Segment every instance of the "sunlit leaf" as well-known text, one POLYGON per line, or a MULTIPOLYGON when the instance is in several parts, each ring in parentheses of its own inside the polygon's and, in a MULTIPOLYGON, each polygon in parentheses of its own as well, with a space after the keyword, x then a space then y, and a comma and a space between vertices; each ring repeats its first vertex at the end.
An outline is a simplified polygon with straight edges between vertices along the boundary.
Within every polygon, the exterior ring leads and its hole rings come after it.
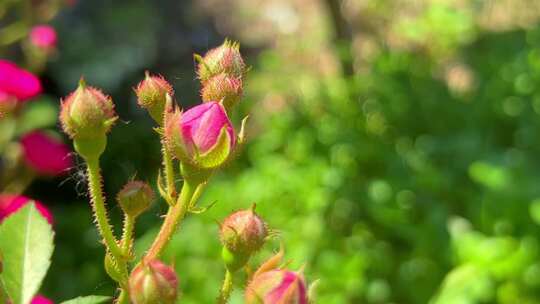
POLYGON ((10 298, 11 298, 14 304, 25 304, 29 303, 38 290, 49 268, 54 247, 53 242, 54 233, 51 226, 35 207, 34 203, 29 203, 14 214, 8 217, 0 226, 0 249, 2 252, 4 260, 4 269, 0 277, 10 298))

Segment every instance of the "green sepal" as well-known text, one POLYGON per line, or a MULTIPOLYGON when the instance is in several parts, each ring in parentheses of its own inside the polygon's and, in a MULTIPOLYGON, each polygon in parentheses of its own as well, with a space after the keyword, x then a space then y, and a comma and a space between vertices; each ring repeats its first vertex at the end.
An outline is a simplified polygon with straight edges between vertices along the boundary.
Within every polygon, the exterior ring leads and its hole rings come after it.
POLYGON ((238 140, 238 144, 241 145, 245 143, 246 136, 245 132, 245 128, 247 121, 249 117, 250 116, 247 116, 242 119, 241 124, 240 130, 237 136, 238 140))
POLYGON ((216 143, 207 153, 196 155, 196 164, 200 167, 206 169, 211 169, 216 168, 223 164, 228 158, 230 154, 231 150, 231 139, 225 127, 223 127, 216 143))
POLYGON ((222 259, 226 267, 229 271, 233 273, 245 266, 251 256, 249 254, 235 253, 232 252, 224 246, 222 248, 222 259))
POLYGON ((165 189, 163 178, 161 172, 161 170, 158 171, 157 185, 160 196, 164 199, 169 206, 173 206, 175 204, 175 200, 170 196, 168 194, 166 190, 165 189))
POLYGON ((193 214, 201 214, 207 211, 214 206, 217 202, 218 201, 213 201, 213 202, 208 205, 209 206, 203 207, 191 207, 188 211, 193 214))
POLYGON ((74 138, 74 145, 75 151, 85 159, 98 159, 105 150, 107 143, 107 137, 104 135, 93 138, 84 138, 86 139, 78 138, 74 138))
POLYGON ((104 267, 106 272, 114 281, 119 282, 125 281, 126 277, 123 275, 121 270, 119 266, 114 260, 110 254, 111 253, 107 253, 105 256, 104 261, 104 267))

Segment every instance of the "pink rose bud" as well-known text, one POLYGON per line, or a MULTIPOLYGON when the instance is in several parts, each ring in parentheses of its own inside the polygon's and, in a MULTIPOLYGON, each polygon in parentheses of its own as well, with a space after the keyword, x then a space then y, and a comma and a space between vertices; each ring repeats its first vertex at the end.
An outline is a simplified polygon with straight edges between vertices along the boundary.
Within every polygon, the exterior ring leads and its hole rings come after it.
POLYGON ((130 181, 124 186, 117 196, 117 200, 120 206, 124 213, 134 218, 138 216, 148 209, 151 205, 153 201, 155 196, 153 190, 148 184, 141 181, 130 181))
POLYGON ((178 110, 165 116, 165 135, 169 149, 172 151, 177 158, 198 168, 205 169, 217 168, 225 162, 234 148, 236 139, 232 125, 222 105, 216 102, 208 102, 196 106, 183 113, 178 110))
POLYGON ((35 46, 39 48, 47 50, 54 49, 57 44, 57 35, 56 31, 52 26, 48 25, 37 25, 32 28, 30 34, 30 42, 35 46))
POLYGON ((52 215, 48 209, 41 203, 37 201, 31 199, 24 196, 16 195, 4 194, 0 194, 0 223, 6 218, 17 211, 28 203, 33 201, 37 209, 46 220, 52 225, 53 221, 52 215))
POLYGON ((81 79, 78 88, 66 98, 62 102, 61 106, 60 119, 64 131, 73 139, 94 139, 105 135, 110 129, 117 118, 114 109, 114 105, 110 97, 103 94, 100 90, 85 84, 84 80, 81 79))
POLYGON ((239 44, 237 43, 226 40, 222 45, 207 52, 204 57, 196 56, 195 58, 199 61, 197 74, 200 80, 204 83, 212 77, 221 73, 224 73, 234 77, 241 78, 246 71, 246 67, 239 50, 239 44))
POLYGON ((148 110, 149 113, 156 122, 161 125, 163 121, 164 112, 166 103, 167 95, 172 96, 173 92, 172 86, 161 76, 152 76, 147 72, 144 80, 140 82, 135 90, 138 100, 138 104, 142 107, 148 110))
POLYGON ((221 101, 226 109, 230 109, 239 102, 242 96, 242 91, 243 91, 241 78, 230 76, 224 73, 221 73, 211 78, 206 82, 205 82, 201 91, 201 95, 204 102, 217 101, 221 101))
POLYGON ((51 300, 40 295, 38 295, 32 299, 31 304, 53 304, 55 303, 51 300))
POLYGON ((133 304, 154 304, 158 303, 165 304, 170 304, 175 303, 178 295, 178 278, 173 268, 157 260, 153 260, 148 262, 144 262, 135 268, 131 274, 129 280, 129 292, 131 300, 133 304))
POLYGON ((23 149, 23 153, 26 163, 39 174, 43 175, 54 176, 65 174, 73 165, 73 160, 72 160, 69 148, 59 140, 41 131, 35 131, 25 135, 21 139, 21 144, 23 149))
POLYGON ((265 242, 268 232, 265 222, 254 212, 253 208, 246 210, 242 210, 235 212, 227 217, 221 225, 220 230, 220 235, 222 243, 233 253, 239 253, 249 255, 259 250, 265 242))
POLYGON ((287 270, 272 270, 260 274, 254 277, 247 287, 245 293, 245 304, 307 304, 308 300, 305 281, 301 274, 287 270))
POLYGON ((31 73, 18 67, 13 63, 6 60, 0 60, 0 91, 6 96, 10 96, 21 102, 31 99, 41 93, 42 89, 39 79, 31 73))

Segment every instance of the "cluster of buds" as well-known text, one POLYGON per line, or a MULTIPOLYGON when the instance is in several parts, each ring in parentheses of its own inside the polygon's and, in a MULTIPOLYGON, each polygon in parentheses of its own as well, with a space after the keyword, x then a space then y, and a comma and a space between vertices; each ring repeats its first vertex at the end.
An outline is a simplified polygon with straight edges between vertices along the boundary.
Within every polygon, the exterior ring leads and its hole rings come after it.
POLYGON ((239 44, 229 41, 225 41, 222 45, 209 51, 203 56, 196 55, 195 58, 198 62, 197 73, 202 85, 201 94, 203 102, 220 102, 228 111, 241 100, 243 89, 243 78, 247 70, 246 66, 239 51, 239 44))
MULTIPOLYGON (((116 197, 124 216, 124 233, 120 242, 116 238, 108 220, 102 192, 99 159, 106 146, 106 136, 117 118, 112 100, 98 89, 88 86, 82 80, 76 91, 63 100, 60 118, 64 131, 73 139, 76 150, 88 164, 89 190, 98 228, 106 246, 105 266, 108 273, 123 289, 117 303, 126 303, 128 297, 133 304, 175 303, 178 297, 178 278, 173 268, 161 262, 158 258, 184 216, 189 213, 195 213, 195 204, 211 173, 223 166, 243 139, 243 124, 238 136, 229 117, 233 108, 241 99, 243 78, 246 72, 246 66, 240 54, 238 44, 227 41, 220 46, 207 52, 204 56, 196 56, 198 61, 197 72, 202 85, 202 103, 184 111, 175 106, 173 88, 163 77, 146 73, 145 78, 134 89, 139 106, 147 111, 158 125, 156 129, 161 137, 163 158, 163 171, 159 171, 157 187, 161 196, 168 204, 169 209, 162 226, 154 241, 144 256, 130 272, 128 262, 133 260, 130 250, 133 243, 133 227, 135 219, 148 209, 154 199, 154 194, 150 186, 143 182, 135 181, 128 182, 116 197), (181 192, 176 191, 178 177, 175 167, 175 159, 180 162, 180 172, 183 183, 181 192), (162 172, 167 183, 162 183, 162 172)), ((251 256, 261 249, 270 234, 266 224, 253 208, 235 212, 224 220, 220 228, 220 237, 223 244, 222 257, 226 267, 226 278, 220 297, 222 303, 226 303, 232 289, 232 275, 247 264, 251 256)), ((269 269, 254 276, 246 292, 246 301, 254 303, 252 299, 263 299, 263 303, 306 303, 304 279, 298 273, 281 269, 269 269)))

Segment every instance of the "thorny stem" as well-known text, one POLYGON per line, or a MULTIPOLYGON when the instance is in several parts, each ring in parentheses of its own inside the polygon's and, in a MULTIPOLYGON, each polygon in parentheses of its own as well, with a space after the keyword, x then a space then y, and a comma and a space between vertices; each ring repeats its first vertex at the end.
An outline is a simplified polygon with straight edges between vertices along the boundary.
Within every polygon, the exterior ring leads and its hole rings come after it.
POLYGON ((123 234, 121 242, 121 244, 124 256, 129 257, 131 257, 131 252, 133 241, 133 234, 135 219, 132 217, 126 214, 124 220, 123 234))
POLYGON ((164 222, 157 236, 143 260, 148 261, 157 258, 172 237, 178 226, 188 210, 193 194, 198 185, 194 185, 185 179, 181 192, 175 205, 170 207, 164 222))
POLYGON ((177 192, 176 194, 175 179, 175 175, 172 158, 167 148, 166 147, 165 138, 162 134, 161 138, 162 144, 162 152, 164 171, 165 169, 166 187, 167 195, 171 198, 175 199, 177 192))
POLYGON ((225 276, 222 287, 220 291, 220 295, 218 299, 218 304, 226 304, 228 301, 232 292, 233 288, 233 273, 228 270, 226 270, 225 276))
POLYGON ((86 158, 88 179, 89 185, 88 185, 91 198, 91 204, 98 229, 102 237, 107 249, 118 263, 121 264, 124 259, 122 251, 118 244, 108 220, 103 193, 102 192, 102 179, 101 177, 98 158, 86 158))

